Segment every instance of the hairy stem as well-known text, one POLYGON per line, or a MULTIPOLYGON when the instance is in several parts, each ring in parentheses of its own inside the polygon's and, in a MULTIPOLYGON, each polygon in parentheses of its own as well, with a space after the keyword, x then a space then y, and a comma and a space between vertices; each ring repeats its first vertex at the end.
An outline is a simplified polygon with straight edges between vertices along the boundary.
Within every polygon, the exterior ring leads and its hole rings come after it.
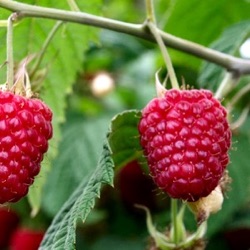
MULTIPOLYGON (((20 17, 32 17, 53 19, 58 20, 77 23, 112 30, 117 32, 129 34, 146 40, 155 42, 155 38, 145 29, 143 24, 133 24, 110 19, 97 16, 81 12, 68 11, 31 5, 8 0, 0 0, 0 7, 13 11, 18 13, 20 17)), ((174 36, 159 30, 159 32, 164 42, 167 46, 193 55, 206 60, 217 64, 225 68, 229 71, 236 72, 241 75, 250 73, 250 60, 243 59, 222 53, 189 41, 174 36)))

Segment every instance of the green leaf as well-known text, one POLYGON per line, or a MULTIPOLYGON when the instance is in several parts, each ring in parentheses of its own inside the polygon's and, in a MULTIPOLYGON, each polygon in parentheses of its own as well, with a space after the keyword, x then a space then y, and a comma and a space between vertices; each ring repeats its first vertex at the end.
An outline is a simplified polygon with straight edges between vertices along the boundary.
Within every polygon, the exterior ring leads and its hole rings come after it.
MULTIPOLYGON (((43 187, 51 167, 51 161, 57 153, 57 146, 61 136, 60 129, 60 125, 65 119, 66 96, 71 92, 72 86, 75 80, 77 72, 81 70, 83 58, 83 53, 89 46, 89 40, 96 40, 96 33, 97 29, 90 29, 81 25, 66 23, 57 32, 53 38, 46 52, 43 60, 40 69, 46 68, 48 72, 41 91, 40 96, 52 110, 54 115, 53 120, 54 135, 50 143, 50 149, 42 165, 41 171, 34 184, 30 189, 28 197, 33 210, 33 214, 36 214, 39 209, 43 193, 42 194, 43 187)), ((41 49, 43 44, 56 22, 51 20, 30 18, 27 18, 14 27, 14 60, 18 62, 31 54, 38 53, 41 49)), ((95 13, 100 13, 101 0, 95 0, 90 3, 83 1, 79 2, 79 7, 85 11, 95 13)), ((41 0, 38 5, 57 8, 68 9, 67 1, 41 0)), ((6 28, 0 28, 0 35, 1 46, 0 55, 0 64, 4 62, 6 57, 5 42, 6 28)), ((6 19, 10 13, 1 9, 0 19, 6 19)), ((0 72, 0 79, 3 84, 5 81, 5 67, 0 72)), ((36 5, 38 1, 30 0, 26 0, 25 3, 36 5)))
POLYGON ((109 117, 102 117, 93 119, 75 118, 69 116, 67 122, 62 130, 63 135, 62 140, 59 146, 59 152, 53 163, 53 167, 48 177, 44 190, 45 194, 43 198, 43 202, 42 206, 46 213, 53 217, 60 209, 65 202, 85 177, 93 171, 93 167, 97 164, 98 157, 101 150, 100 140, 101 142, 107 130, 110 119, 109 117))
POLYGON ((111 151, 107 142, 105 141, 100 159, 96 168, 89 174, 85 176, 79 186, 64 205, 54 219, 51 225, 46 233, 44 240, 43 240, 39 249, 44 250, 50 249, 57 250, 62 250, 60 249, 69 250, 74 249, 76 236, 75 234, 78 218, 84 222, 91 210, 94 206, 96 198, 100 196, 100 191, 102 183, 112 184, 113 180, 113 162, 111 156, 111 151))
MULTIPOLYGON (((250 21, 245 21, 236 24, 232 26, 225 30, 221 36, 213 43, 212 42, 211 48, 231 55, 238 55, 239 48, 246 39, 250 34, 250 21)), ((225 73, 225 69, 221 67, 214 64, 208 62, 204 62, 201 69, 200 74, 198 81, 201 87, 207 88, 211 89, 215 91, 218 87, 225 73)))
POLYGON ((139 135, 137 127, 140 115, 140 111, 136 110, 129 110, 119 114, 113 119, 111 127, 111 132, 109 136, 109 142, 111 149, 113 153, 112 156, 114 160, 116 168, 118 168, 133 160, 142 157, 142 151, 139 142, 139 135))

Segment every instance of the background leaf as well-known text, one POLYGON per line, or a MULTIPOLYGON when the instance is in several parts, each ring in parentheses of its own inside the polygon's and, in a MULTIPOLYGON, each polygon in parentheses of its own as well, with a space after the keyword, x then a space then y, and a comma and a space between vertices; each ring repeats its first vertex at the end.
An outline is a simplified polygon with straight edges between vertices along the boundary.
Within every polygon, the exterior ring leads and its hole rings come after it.
MULTIPOLYGON (((239 56, 239 49, 242 44, 250 35, 250 21, 246 21, 235 24, 226 29, 223 33, 216 41, 211 44, 211 48, 231 55, 239 56)), ((225 69, 215 64, 207 62, 203 62, 203 64, 200 72, 198 81, 201 87, 211 89, 215 91, 218 87, 223 78, 225 73, 225 69)))

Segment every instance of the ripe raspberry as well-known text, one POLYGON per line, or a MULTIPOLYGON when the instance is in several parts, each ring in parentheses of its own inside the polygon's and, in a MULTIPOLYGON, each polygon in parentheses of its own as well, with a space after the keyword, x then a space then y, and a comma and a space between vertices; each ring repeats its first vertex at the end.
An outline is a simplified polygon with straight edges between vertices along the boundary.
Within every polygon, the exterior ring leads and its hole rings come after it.
POLYGON ((118 175, 118 182, 117 182, 120 193, 121 199, 124 205, 128 210, 133 212, 138 210, 138 208, 135 208, 135 204, 143 205, 153 210, 156 206, 156 201, 153 190, 155 190, 156 186, 152 179, 147 175, 143 172, 142 168, 137 160, 133 160, 124 166, 120 171, 118 175))
POLYGON ((172 89, 165 92, 164 96, 151 100, 143 110, 141 119, 138 127, 140 135, 140 141, 147 159, 151 174, 156 184, 173 198, 178 198, 189 201, 195 201, 210 194, 213 189, 217 186, 229 161, 228 153, 231 143, 231 132, 226 117, 227 113, 218 100, 213 97, 212 92, 205 90, 176 90, 172 89))
POLYGON ((9 243, 11 236, 16 229, 20 221, 20 219, 17 213, 9 209, 5 208, 0 208, 0 249, 6 249, 9 243))
POLYGON ((52 136, 52 126, 51 122, 52 118, 52 112, 43 102, 37 99, 30 99, 8 92, 4 92, 0 91, 0 145, 1 149, 0 154, 0 203, 11 202, 15 202, 19 200, 27 194, 29 187, 33 182, 35 176, 40 172, 40 164, 43 159, 43 155, 48 149, 48 141, 52 136))
POLYGON ((10 245, 10 250, 37 250, 44 236, 44 231, 35 231, 30 229, 22 228, 18 228, 13 234, 11 238, 10 245))

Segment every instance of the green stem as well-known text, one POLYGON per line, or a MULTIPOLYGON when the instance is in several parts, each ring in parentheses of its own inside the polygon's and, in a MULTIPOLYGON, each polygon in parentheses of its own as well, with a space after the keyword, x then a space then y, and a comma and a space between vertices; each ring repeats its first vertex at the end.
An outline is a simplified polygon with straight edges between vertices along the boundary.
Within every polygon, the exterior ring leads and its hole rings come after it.
POLYGON ((145 0, 147 15, 147 20, 154 23, 156 22, 154 11, 153 0, 145 0))
POLYGON ((224 77, 217 90, 214 96, 214 97, 218 99, 222 99, 236 84, 240 78, 240 76, 239 74, 235 74, 231 72, 227 72, 224 77))
POLYGON ((8 18, 7 31, 6 40, 7 46, 6 44, 7 50, 6 48, 7 56, 7 88, 9 89, 13 86, 14 82, 14 67, 13 48, 13 21, 15 18, 15 13, 9 16, 11 17, 8 18))
POLYGON ((68 4, 70 7, 72 11, 80 11, 80 10, 75 1, 73 0, 67 0, 68 4))
POLYGON ((148 21, 147 25, 151 32, 155 38, 159 46, 163 56, 169 75, 171 83, 173 88, 178 89, 180 89, 179 86, 175 72, 167 49, 161 37, 155 24, 149 21, 148 21))
POLYGON ((51 41, 58 30, 64 22, 62 21, 58 21, 54 26, 47 37, 44 43, 40 52, 34 65, 30 72, 30 78, 32 78, 32 77, 36 71, 39 67, 41 63, 47 49, 51 41))
MULTIPOLYGON (((244 95, 249 94, 250 90, 250 83, 249 83, 238 91, 232 98, 226 108, 227 108, 228 113, 232 113, 232 111, 234 107, 237 103, 244 95)), ((240 127, 246 120, 248 116, 250 110, 250 106, 249 105, 245 107, 244 108, 240 115, 238 119, 230 124, 230 128, 233 130, 234 130, 240 127)))
MULTIPOLYGON (((155 42, 155 38, 145 29, 143 24, 135 24, 123 22, 93 15, 81 12, 76 12, 68 11, 52 8, 43 7, 9 0, 0 0, 0 7, 19 13, 20 18, 29 17, 44 18, 76 23, 107 29, 141 38, 146 40, 155 42)), ((206 47, 190 41, 185 40, 167 33, 161 30, 158 30, 166 46, 185 52, 206 60, 217 64, 225 68, 229 71, 236 72, 241 75, 246 74, 250 74, 250 60, 243 59, 232 56, 206 47)))
POLYGON ((245 107, 241 113, 240 117, 237 120, 230 124, 231 131, 232 130, 238 129, 241 125, 242 126, 244 122, 245 122, 248 117, 249 111, 250 111, 250 107, 248 106, 249 107, 245 107))
POLYGON ((178 223, 177 219, 178 209, 178 200, 176 199, 171 199, 171 218, 173 233, 173 241, 176 246, 177 246, 179 242, 178 241, 178 223))
POLYGON ((233 108, 236 104, 244 95, 249 94, 250 90, 250 83, 248 84, 242 88, 234 95, 230 101, 230 102, 227 107, 228 112, 231 112, 233 108))
POLYGON ((8 20, 0 20, 0 27, 7 27, 8 25, 8 20))

